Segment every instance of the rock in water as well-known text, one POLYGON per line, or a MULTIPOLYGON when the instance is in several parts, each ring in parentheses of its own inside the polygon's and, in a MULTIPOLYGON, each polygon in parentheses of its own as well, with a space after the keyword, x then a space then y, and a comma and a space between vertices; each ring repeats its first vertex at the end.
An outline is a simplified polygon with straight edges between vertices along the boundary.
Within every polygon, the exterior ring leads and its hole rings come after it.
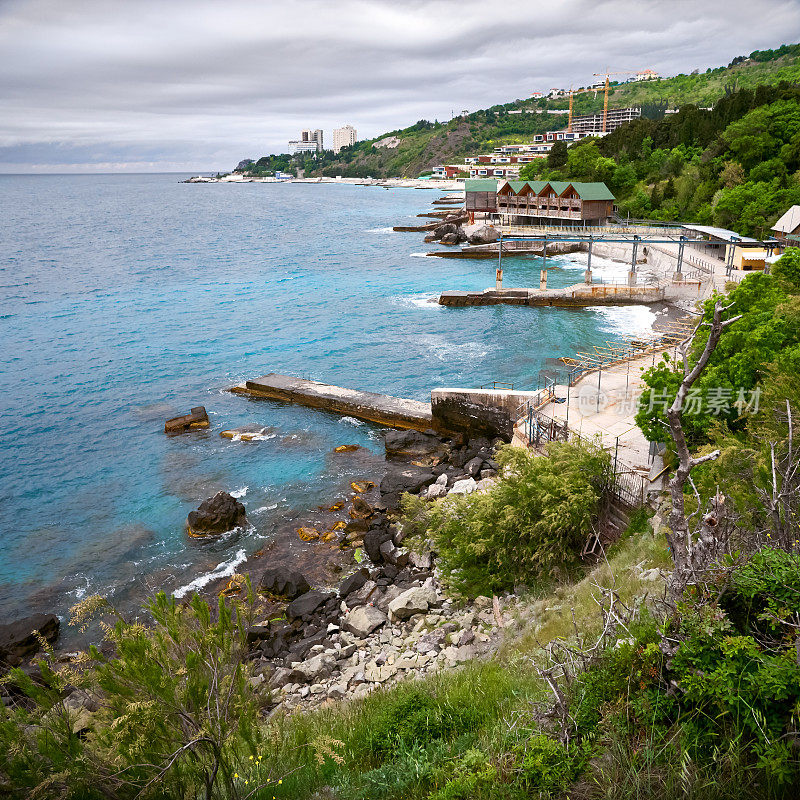
POLYGON ((190 512, 187 518, 187 527, 189 535, 193 537, 200 537, 218 535, 226 532, 246 523, 245 507, 238 500, 228 493, 220 491, 215 496, 202 502, 197 510, 190 512))
POLYGON ((54 642, 58 635, 60 623, 57 617, 51 614, 35 614, 9 623, 0 625, 0 661, 16 666, 24 658, 34 654, 40 649, 40 640, 36 633, 50 643, 54 642))
POLYGON ((170 419, 165 422, 165 433, 179 433, 190 430, 204 428, 208 428, 210 424, 209 418, 205 408, 201 406, 190 409, 190 414, 170 419))
POLYGON ((272 567, 263 573, 259 586, 259 591, 268 593, 291 600, 309 591, 311 587, 306 578, 299 572, 272 567))

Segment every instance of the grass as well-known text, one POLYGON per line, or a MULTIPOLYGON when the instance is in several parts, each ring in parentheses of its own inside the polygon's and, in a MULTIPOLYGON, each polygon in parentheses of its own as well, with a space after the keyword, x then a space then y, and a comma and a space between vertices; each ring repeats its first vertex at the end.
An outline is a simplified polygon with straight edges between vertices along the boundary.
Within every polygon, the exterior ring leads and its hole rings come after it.
POLYGON ((440 672, 375 692, 362 700, 337 704, 305 714, 277 716, 270 722, 270 752, 263 754, 263 763, 270 763, 272 777, 283 780, 264 789, 257 797, 288 799, 335 797, 339 800, 389 800, 409 797, 454 800, 462 798, 511 798, 531 796, 518 766, 525 763, 524 751, 537 729, 532 712, 536 705, 549 703, 551 695, 531 663, 542 662, 542 648, 555 638, 590 637, 599 630, 600 617, 592 596, 596 583, 615 588, 624 602, 660 587, 640 582, 634 567, 644 561, 647 566, 667 566, 667 553, 651 532, 624 537, 609 556, 577 583, 563 585, 532 603, 531 614, 518 620, 523 634, 506 644, 492 660, 470 662, 458 670, 440 672))

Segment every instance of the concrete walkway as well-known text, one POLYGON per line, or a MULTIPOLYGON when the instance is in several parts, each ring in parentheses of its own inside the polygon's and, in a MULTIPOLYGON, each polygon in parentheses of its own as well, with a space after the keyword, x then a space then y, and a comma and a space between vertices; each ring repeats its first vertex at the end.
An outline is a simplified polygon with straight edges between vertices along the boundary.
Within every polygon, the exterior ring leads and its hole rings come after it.
POLYGON ((599 436, 603 447, 620 461, 640 472, 653 476, 664 467, 660 456, 650 461, 650 444, 636 424, 635 419, 639 397, 645 387, 641 373, 659 361, 662 354, 658 352, 588 373, 568 390, 563 386, 556 386, 556 397, 565 402, 549 402, 540 409, 541 413, 561 423, 568 423, 570 429, 586 439, 599 436))

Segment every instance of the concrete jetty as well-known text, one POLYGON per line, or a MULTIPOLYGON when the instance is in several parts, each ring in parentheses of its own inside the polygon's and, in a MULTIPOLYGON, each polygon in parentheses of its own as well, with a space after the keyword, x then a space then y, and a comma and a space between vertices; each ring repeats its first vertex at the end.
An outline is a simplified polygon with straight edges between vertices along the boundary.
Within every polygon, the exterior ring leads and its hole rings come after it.
POLYGON ((464 307, 498 305, 581 307, 609 305, 637 305, 663 302, 665 298, 664 287, 593 284, 576 284, 562 289, 539 289, 527 288, 494 290, 490 288, 481 292, 457 291, 447 291, 442 293, 438 301, 440 305, 455 307, 464 307))
POLYGON ((265 376, 248 381, 244 384, 232 387, 231 391, 253 397, 289 402, 356 418, 395 428, 425 430, 434 427, 430 403, 338 387, 315 381, 274 373, 270 373, 265 376))

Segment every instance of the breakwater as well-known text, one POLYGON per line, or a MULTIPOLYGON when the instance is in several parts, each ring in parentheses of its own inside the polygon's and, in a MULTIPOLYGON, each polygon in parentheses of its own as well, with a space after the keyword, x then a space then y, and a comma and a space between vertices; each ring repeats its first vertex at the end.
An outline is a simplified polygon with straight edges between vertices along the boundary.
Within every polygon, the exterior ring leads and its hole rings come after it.
POLYGON ((438 301, 440 305, 452 307, 467 307, 501 305, 577 308, 596 306, 643 305, 659 303, 664 301, 665 293, 663 288, 644 286, 577 284, 558 289, 532 289, 528 288, 493 290, 485 290, 481 292, 459 291, 446 291, 441 294, 438 301))
POLYGON ((432 427, 433 421, 430 403, 423 402, 375 393, 348 389, 292 376, 272 373, 233 387, 231 391, 235 393, 292 403, 396 428, 414 429, 424 431, 432 427))

